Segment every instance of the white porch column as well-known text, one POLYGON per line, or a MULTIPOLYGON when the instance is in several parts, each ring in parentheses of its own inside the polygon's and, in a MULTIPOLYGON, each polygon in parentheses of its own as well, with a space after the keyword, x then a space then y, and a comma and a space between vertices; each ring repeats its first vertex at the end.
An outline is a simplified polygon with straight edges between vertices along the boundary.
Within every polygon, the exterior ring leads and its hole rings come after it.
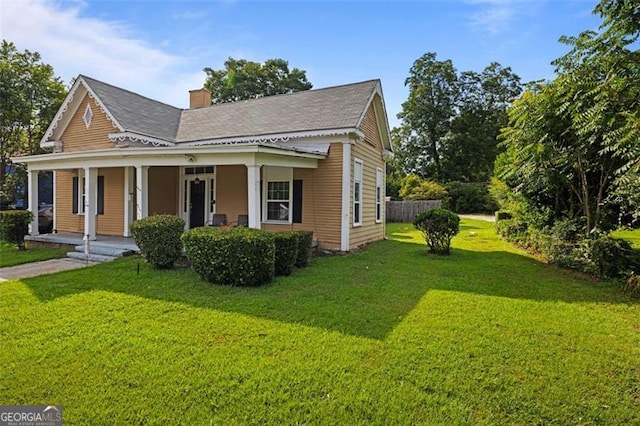
POLYGON ((148 216, 148 172, 149 166, 145 166, 137 165, 136 168, 136 219, 140 219, 144 218, 148 216))
POLYGON ((341 220, 341 251, 349 251, 350 241, 350 219, 351 183, 351 144, 343 144, 342 183, 342 194, 341 207, 342 211, 341 220))
POLYGON ((38 222, 38 212, 39 208, 38 201, 38 171, 28 170, 28 208, 33 214, 33 218, 29 227, 30 235, 34 236, 39 235, 38 222))
POLYGON ((88 168, 84 168, 85 182, 85 208, 84 217, 85 221, 84 226, 84 232, 85 236, 88 236, 89 240, 96 240, 96 218, 97 196, 97 168, 86 167, 88 168))
POLYGON ((53 233, 57 233, 57 186, 56 182, 57 178, 57 171, 53 169, 52 177, 53 175, 53 216, 52 220, 53 226, 52 224, 53 233))
POLYGON ((125 237, 131 236, 130 231, 130 225, 132 221, 132 215, 133 211, 132 207, 133 195, 133 169, 127 165, 124 169, 124 192, 123 209, 124 213, 123 216, 124 220, 123 235, 125 237))
POLYGON ((261 208, 260 203, 260 165, 248 164, 247 166, 248 210, 248 226, 251 228, 260 229, 261 225, 260 216, 260 212, 261 208))

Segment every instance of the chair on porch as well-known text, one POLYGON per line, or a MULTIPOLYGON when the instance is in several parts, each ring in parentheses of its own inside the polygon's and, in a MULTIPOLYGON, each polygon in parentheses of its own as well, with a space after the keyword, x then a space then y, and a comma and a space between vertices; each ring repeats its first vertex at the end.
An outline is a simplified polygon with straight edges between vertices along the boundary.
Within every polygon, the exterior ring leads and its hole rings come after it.
POLYGON ((240 214, 238 215, 237 226, 242 227, 248 227, 248 215, 246 214, 240 214))
POLYGON ((215 215, 214 213, 211 221, 210 226, 218 226, 216 227, 228 225, 227 224, 227 218, 226 214, 222 214, 216 213, 215 215))

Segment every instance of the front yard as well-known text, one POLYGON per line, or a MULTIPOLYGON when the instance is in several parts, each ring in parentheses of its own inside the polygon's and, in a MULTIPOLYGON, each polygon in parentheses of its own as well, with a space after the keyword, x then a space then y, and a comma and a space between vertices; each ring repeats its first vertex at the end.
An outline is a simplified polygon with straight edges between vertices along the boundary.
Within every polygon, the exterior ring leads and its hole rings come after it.
POLYGON ((495 237, 491 224, 465 219, 450 258, 428 256, 417 232, 406 225, 389 225, 389 238, 352 255, 316 258, 312 267, 297 271, 290 277, 279 277, 271 286, 247 289, 212 286, 203 282, 191 270, 153 271, 136 257, 50 276, 0 283, 0 404, 62 404, 67 423, 259 424, 272 423, 350 424, 479 423, 640 424, 640 303, 621 295, 615 283, 596 283, 570 272, 542 264, 495 237))
POLYGON ((31 247, 27 241, 27 250, 18 250, 15 244, 7 243, 0 240, 0 268, 39 261, 65 257, 70 248, 31 247))

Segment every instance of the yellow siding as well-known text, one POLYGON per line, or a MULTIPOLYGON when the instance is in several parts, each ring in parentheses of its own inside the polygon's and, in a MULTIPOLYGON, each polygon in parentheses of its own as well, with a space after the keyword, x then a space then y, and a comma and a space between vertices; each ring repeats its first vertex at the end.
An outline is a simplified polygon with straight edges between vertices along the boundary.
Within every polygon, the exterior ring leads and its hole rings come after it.
MULTIPOLYGON (((364 117, 361 129, 365 136, 365 140, 357 143, 352 147, 350 213, 350 248, 353 249, 366 243, 384 238, 384 224, 375 222, 376 206, 376 168, 382 169, 384 177, 385 164, 382 155, 382 146, 373 106, 372 104, 364 117), (362 226, 353 227, 353 166, 355 157, 363 161, 362 204, 362 226)), ((384 181, 383 183, 383 195, 384 193, 384 181)), ((381 207, 384 208, 384 202, 381 207)))
POLYGON ((123 235, 124 219, 124 168, 102 168, 98 170, 98 176, 104 176, 104 214, 96 216, 96 233, 102 235, 123 235))
MULTIPOLYGON (((104 176, 104 214, 96 216, 96 233, 103 235, 122 235, 124 223, 124 172, 122 168, 100 168, 97 176, 104 176)), ((56 231, 61 232, 84 232, 84 214, 73 214, 73 178, 78 176, 77 170, 58 170, 56 174, 56 226, 56 231)))
POLYGON ((248 214, 247 168, 243 165, 228 165, 226 166, 218 166, 216 170, 216 213, 226 214, 229 222, 236 222, 239 214, 248 214))
POLYGON ((56 222, 55 225, 57 232, 82 232, 84 227, 84 216, 72 213, 73 195, 73 178, 77 176, 76 170, 60 170, 56 172, 55 188, 56 186, 56 208, 54 213, 56 222))
POLYGON ((109 141, 108 136, 109 133, 117 132, 118 130, 101 110, 94 100, 86 95, 60 138, 63 143, 63 152, 83 151, 114 148, 114 144, 109 141), (90 105, 93 116, 88 130, 83 119, 87 104, 90 105))
POLYGON ((169 167, 150 167, 148 171, 148 184, 149 188, 148 203, 148 209, 149 215, 158 214, 165 214, 178 215, 179 173, 179 167, 167 166, 169 167))
POLYGON ((330 148, 329 154, 326 159, 318 161, 318 169, 294 169, 294 180, 303 179, 303 207, 302 216, 303 222, 299 224, 284 225, 274 224, 263 224, 261 228, 272 231, 293 230, 309 230, 314 232, 314 239, 318 241, 318 246, 323 249, 334 250, 340 250, 341 234, 341 203, 342 171, 342 143, 333 143, 330 148))

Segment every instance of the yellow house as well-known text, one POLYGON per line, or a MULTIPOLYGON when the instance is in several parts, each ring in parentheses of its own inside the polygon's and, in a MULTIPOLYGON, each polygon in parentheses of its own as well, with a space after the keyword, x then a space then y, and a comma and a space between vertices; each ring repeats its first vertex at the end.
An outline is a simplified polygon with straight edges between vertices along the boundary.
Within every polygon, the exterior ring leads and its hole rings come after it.
MULTIPOLYGON (((183 217, 188 229, 221 221, 270 230, 310 230, 321 249, 347 251, 384 237, 385 160, 391 155, 389 128, 380 81, 376 80, 223 104, 211 105, 210 94, 204 89, 190 91, 190 109, 179 109, 80 74, 41 142, 41 147, 52 149, 52 153, 14 158, 28 166, 30 210, 37 212, 38 171, 52 170, 54 175, 54 228, 56 233, 79 233, 92 240, 107 236, 129 236, 132 221, 154 214, 166 213, 183 217)), ((30 231, 33 237, 38 233, 37 214, 30 231)))

